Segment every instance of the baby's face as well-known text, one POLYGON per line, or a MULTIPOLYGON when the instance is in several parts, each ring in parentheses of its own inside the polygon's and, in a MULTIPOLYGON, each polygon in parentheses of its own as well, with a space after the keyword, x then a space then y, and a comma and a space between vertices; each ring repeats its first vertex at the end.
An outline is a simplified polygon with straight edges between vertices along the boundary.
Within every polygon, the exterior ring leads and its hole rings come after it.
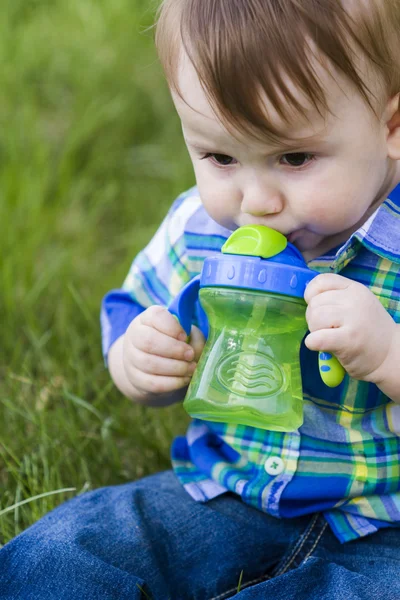
POLYGON ((387 132, 385 123, 377 118, 347 82, 340 81, 340 87, 326 74, 324 84, 331 113, 324 118, 299 95, 308 115, 308 120, 296 116, 290 126, 282 122, 266 99, 264 106, 269 119, 287 137, 295 140, 289 150, 285 144, 271 146, 243 133, 232 135, 221 123, 212 109, 190 63, 185 60, 181 66, 179 82, 182 99, 173 93, 174 102, 181 120, 184 137, 192 160, 201 199, 209 215, 221 225, 233 230, 242 225, 259 224, 270 226, 287 236, 300 249, 307 261, 342 242, 368 218, 395 185, 394 164, 388 156, 386 141, 387 132))

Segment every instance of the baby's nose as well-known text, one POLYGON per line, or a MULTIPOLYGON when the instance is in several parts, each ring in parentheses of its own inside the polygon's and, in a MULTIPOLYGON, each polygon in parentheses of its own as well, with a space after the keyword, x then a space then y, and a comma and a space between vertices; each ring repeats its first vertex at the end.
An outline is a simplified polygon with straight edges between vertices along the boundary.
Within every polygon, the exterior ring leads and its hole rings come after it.
POLYGON ((255 216, 262 216, 266 215, 277 214, 281 212, 284 204, 282 194, 276 189, 257 186, 253 186, 244 192, 241 208, 242 212, 248 214, 255 216))

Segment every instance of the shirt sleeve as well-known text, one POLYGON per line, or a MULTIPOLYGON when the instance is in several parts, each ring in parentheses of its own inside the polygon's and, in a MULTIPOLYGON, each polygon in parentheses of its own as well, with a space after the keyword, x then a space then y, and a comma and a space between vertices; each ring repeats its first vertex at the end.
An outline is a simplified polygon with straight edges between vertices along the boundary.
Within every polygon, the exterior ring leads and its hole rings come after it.
POLYGON ((115 289, 106 294, 102 302, 101 313, 102 346, 104 358, 107 364, 107 358, 110 347, 120 336, 124 334, 132 320, 148 307, 156 304, 167 306, 181 289, 194 275, 193 271, 187 267, 188 260, 185 241, 185 227, 187 222, 199 208, 200 202, 197 195, 192 195, 190 191, 178 197, 171 207, 167 215, 148 245, 135 258, 121 289, 115 289))

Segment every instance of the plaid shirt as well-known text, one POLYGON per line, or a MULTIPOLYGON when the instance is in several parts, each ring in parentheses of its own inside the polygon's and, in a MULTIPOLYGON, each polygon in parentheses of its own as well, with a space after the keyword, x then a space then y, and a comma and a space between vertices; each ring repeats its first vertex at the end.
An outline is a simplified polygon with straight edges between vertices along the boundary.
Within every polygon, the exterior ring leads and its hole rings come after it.
MULTIPOLYGON (((300 429, 289 433, 269 431, 247 426, 193 420, 185 437, 176 438, 172 447, 172 462, 175 472, 190 495, 196 500, 204 502, 228 491, 239 494, 245 502, 276 517, 283 518, 321 511, 339 540, 343 542, 370 534, 381 527, 400 526, 400 407, 383 394, 376 385, 346 377, 338 388, 329 388, 322 383, 318 370, 318 353, 309 351, 303 342, 300 353, 304 402, 304 423, 300 429)), ((193 188, 176 200, 153 239, 134 261, 121 290, 112 290, 103 300, 102 315, 103 350, 105 358, 112 343, 125 332, 132 319, 153 303, 167 306, 184 285, 201 271, 204 259, 219 250, 231 232, 211 220, 202 206, 197 189, 193 188)), ((400 322, 400 185, 361 228, 354 232, 344 245, 308 262, 309 267, 319 272, 335 272, 364 284, 376 295, 396 322, 400 322)))

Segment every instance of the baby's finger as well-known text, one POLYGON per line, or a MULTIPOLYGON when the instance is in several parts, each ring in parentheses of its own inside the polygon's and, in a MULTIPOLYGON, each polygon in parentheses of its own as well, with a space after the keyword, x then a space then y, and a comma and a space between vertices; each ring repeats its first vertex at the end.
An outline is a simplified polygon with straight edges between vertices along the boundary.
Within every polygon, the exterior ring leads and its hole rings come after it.
POLYGON ((140 317, 141 323, 155 329, 161 333, 174 338, 186 341, 187 336, 184 330, 175 316, 170 313, 167 308, 160 306, 152 306, 145 311, 140 317))
POLYGON ((152 375, 143 372, 131 366, 131 369, 126 373, 128 378, 137 389, 145 393, 155 394, 155 395, 172 392, 178 389, 188 386, 190 382, 191 377, 175 377, 152 375))
POLYGON ((192 326, 189 342, 194 351, 194 360, 197 362, 199 359, 204 347, 205 343, 205 338, 203 334, 199 328, 195 326, 192 326))
POLYGON ((317 308, 312 308, 309 306, 306 312, 306 318, 309 330, 312 332, 322 329, 337 328, 342 326, 344 322, 344 312, 342 307, 338 306, 321 306, 317 308))
POLYGON ((150 327, 145 326, 140 331, 141 335, 135 338, 133 347, 149 355, 155 355, 166 358, 188 361, 194 360, 194 350, 188 343, 178 340, 150 327))
POLYGON ((304 298, 307 304, 310 302, 313 297, 324 292, 334 290, 342 290, 347 288, 355 282, 338 274, 329 273, 325 273, 319 275, 308 283, 304 294, 304 298))
POLYGON ((308 304, 308 307, 313 309, 321 306, 334 305, 338 305, 345 306, 345 302, 346 296, 344 295, 342 290, 329 290, 331 291, 322 292, 319 294, 312 297, 308 304))
POLYGON ((151 375, 160 376, 160 375, 174 377, 191 377, 196 367, 196 363, 168 358, 163 357, 142 352, 141 350, 135 349, 132 353, 127 365, 125 365, 125 369, 128 370, 131 363, 137 369, 143 372, 151 375))
POLYGON ((307 348, 314 351, 327 352, 334 353, 340 360, 340 354, 346 347, 345 343, 346 335, 339 333, 343 330, 336 328, 329 329, 321 329, 307 335, 304 341, 307 348))

